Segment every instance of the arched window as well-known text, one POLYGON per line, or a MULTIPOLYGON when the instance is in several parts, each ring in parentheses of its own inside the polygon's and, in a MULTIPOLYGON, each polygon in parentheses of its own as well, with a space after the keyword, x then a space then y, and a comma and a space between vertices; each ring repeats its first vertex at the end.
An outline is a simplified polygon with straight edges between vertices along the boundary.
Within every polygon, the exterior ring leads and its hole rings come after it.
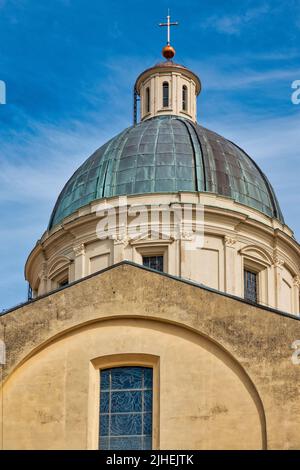
POLYGON ((100 371, 100 433, 99 448, 102 450, 141 450, 152 449, 152 404, 153 382, 153 372, 152 368, 144 367, 117 367, 100 371))
POLYGON ((183 85, 182 90, 182 109, 185 111, 189 110, 188 109, 188 90, 186 85, 183 85))
POLYGON ((148 86, 145 91, 145 111, 146 113, 150 113, 150 89, 148 86))
POLYGON ((163 107, 169 107, 169 83, 167 82, 163 82, 163 86, 162 84, 163 90, 163 107))

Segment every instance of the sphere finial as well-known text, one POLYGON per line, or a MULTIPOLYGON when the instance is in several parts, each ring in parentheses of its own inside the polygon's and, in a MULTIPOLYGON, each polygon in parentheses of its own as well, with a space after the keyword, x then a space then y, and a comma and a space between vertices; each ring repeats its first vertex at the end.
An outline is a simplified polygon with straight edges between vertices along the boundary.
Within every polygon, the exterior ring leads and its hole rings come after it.
POLYGON ((168 44, 162 50, 162 54, 167 60, 171 60, 175 55, 175 50, 172 46, 168 44))

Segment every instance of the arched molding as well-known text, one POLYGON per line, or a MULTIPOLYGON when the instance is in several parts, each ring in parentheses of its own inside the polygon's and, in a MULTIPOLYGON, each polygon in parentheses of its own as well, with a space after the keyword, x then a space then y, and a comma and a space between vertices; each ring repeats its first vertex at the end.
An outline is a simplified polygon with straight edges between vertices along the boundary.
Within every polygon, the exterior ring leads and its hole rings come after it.
POLYGON ((239 252, 242 256, 264 265, 268 267, 272 266, 273 262, 273 260, 271 254, 266 250, 258 246, 254 245, 249 245, 239 250, 239 252))
POLYGON ((48 278, 51 279, 55 278, 58 275, 65 270, 68 269, 73 260, 65 256, 59 256, 54 259, 49 265, 48 270, 48 278))
MULTIPOLYGON (((244 367, 231 351, 214 338, 201 331, 184 324, 167 320, 163 318, 145 317, 141 315, 118 315, 111 317, 107 317, 97 318, 91 321, 79 323, 71 328, 67 328, 52 336, 35 347, 13 368, 3 382, 3 388, 8 387, 15 374, 22 367, 31 359, 41 353, 53 344, 80 333, 104 326, 114 325, 118 328, 119 325, 130 325, 135 328, 149 328, 158 331, 169 331, 169 334, 176 335, 184 339, 200 346, 207 350, 217 358, 223 361, 239 379, 248 392, 257 410, 261 427, 261 441, 263 450, 267 450, 267 432, 265 411, 262 399, 258 390, 254 382, 244 367)), ((92 363, 96 363, 102 358, 96 357, 91 359, 92 363)))

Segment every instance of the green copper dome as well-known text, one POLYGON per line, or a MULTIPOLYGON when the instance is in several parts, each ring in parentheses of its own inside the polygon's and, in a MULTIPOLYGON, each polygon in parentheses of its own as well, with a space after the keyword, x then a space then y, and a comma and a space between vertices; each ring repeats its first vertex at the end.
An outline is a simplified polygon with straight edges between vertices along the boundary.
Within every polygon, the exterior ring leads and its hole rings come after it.
POLYGON ((64 187, 57 201, 50 220, 49 229, 56 225, 80 208, 94 200, 120 195, 129 195, 146 193, 197 192, 210 192, 229 197, 238 202, 256 209, 270 217, 274 217, 284 222, 280 208, 271 185, 266 177, 255 163, 242 149, 219 135, 183 118, 174 116, 162 116, 149 119, 127 129, 102 146, 80 166, 64 187))

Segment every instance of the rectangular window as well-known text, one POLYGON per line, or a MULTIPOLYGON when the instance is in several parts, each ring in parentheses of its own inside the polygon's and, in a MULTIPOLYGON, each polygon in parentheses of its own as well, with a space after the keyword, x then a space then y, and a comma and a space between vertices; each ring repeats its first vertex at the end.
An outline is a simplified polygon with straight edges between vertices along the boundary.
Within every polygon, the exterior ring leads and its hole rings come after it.
POLYGON ((66 278, 64 279, 60 281, 59 280, 58 286, 59 288, 67 286, 69 284, 69 280, 70 279, 66 278))
POLYGON ((182 88, 182 109, 185 111, 187 111, 187 102, 188 90, 186 85, 185 84, 182 88))
POLYGON ((163 256, 161 255, 159 256, 147 256, 143 257, 143 265, 150 268, 158 271, 163 272, 163 256))
POLYGON ((169 84, 168 82, 164 82, 163 85, 163 107, 169 107, 169 84))
POLYGON ((150 113, 150 89, 148 86, 146 89, 146 113, 150 113))
POLYGON ((248 270, 244 270, 244 295, 245 299, 255 303, 259 302, 258 301, 258 279, 257 273, 252 272, 248 270))
POLYGON ((152 368, 140 367, 118 367, 100 371, 100 435, 99 448, 102 450, 147 450, 152 449, 152 416, 153 372, 152 368))

